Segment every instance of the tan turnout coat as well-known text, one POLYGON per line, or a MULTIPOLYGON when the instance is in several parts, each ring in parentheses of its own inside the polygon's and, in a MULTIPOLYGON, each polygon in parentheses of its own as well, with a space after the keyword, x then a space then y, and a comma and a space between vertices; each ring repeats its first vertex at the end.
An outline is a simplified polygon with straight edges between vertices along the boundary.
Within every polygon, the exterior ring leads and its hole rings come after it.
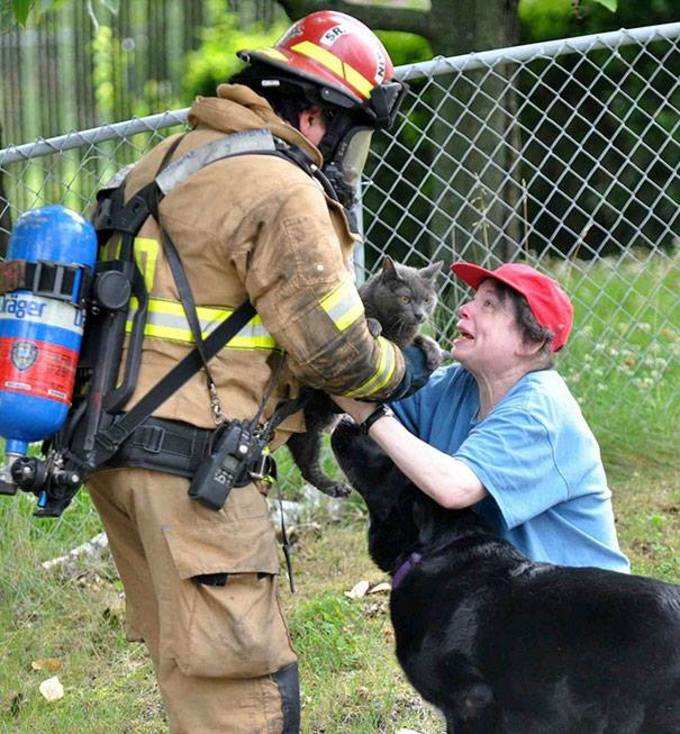
MULTIPOLYGON (((286 371, 269 405, 269 413, 278 399, 296 393, 298 381, 328 392, 373 398, 386 397, 403 378, 402 354, 387 340, 370 336, 352 277, 351 254, 355 241, 341 206, 325 196, 320 185, 293 163, 268 155, 246 155, 211 163, 171 191, 161 202, 160 215, 181 256, 207 334, 227 311, 250 299, 258 314, 236 341, 224 348, 210 364, 225 415, 241 419, 254 416, 277 355, 286 350, 286 371)), ((135 251, 152 299, 138 384, 128 409, 194 346, 154 220, 149 218, 138 234, 135 251)), ((230 133, 264 128, 286 141, 302 148, 321 166, 320 153, 299 132, 276 116, 267 101, 245 86, 221 84, 216 98, 197 98, 188 117, 193 130, 184 137, 171 159, 230 133)), ((196 375, 154 413, 158 416, 204 427, 213 426, 204 373, 196 375)), ((126 199, 154 178, 173 136, 146 155, 133 169, 126 184, 126 199)), ((303 430, 299 414, 284 424, 287 431, 303 430)))

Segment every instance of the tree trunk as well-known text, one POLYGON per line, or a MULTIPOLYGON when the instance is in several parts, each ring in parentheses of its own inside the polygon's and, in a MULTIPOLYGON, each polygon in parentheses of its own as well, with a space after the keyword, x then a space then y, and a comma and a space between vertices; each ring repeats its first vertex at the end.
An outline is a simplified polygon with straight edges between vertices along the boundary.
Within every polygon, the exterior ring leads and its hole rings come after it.
MULTIPOLYGON (((514 252, 520 236, 519 219, 517 215, 518 187, 514 179, 514 172, 517 124, 513 118, 515 92, 508 78, 515 67, 485 66, 480 69, 456 72, 436 77, 428 92, 428 105, 436 111, 434 122, 428 132, 433 142, 429 198, 435 203, 435 212, 429 226, 433 238, 431 255, 450 259, 452 245, 454 258, 463 258, 494 265, 514 252)), ((456 0, 433 0, 431 13, 432 43, 434 53, 446 57, 516 45, 518 40, 517 0, 456 0), (456 22, 451 22, 454 8, 456 22)))

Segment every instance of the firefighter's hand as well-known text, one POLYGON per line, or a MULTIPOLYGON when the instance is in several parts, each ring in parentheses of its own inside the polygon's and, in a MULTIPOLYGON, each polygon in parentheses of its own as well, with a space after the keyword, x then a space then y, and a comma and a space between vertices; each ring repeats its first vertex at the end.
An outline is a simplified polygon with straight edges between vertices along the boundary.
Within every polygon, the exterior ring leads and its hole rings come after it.
POLYGON ((434 366, 430 357, 429 350, 427 351, 415 342, 414 344, 402 350, 405 363, 405 372, 404 377, 396 389, 389 397, 390 401, 398 400, 406 397, 412 394, 425 385, 434 370, 434 366))

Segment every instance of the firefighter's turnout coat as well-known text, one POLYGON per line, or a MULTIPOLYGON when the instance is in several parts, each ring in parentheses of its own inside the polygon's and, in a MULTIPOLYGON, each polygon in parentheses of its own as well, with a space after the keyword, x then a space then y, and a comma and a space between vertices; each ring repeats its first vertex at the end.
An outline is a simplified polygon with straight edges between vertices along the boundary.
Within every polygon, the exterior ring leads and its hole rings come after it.
MULTIPOLYGON (((178 249, 195 298, 204 335, 248 298, 258 313, 209 365, 227 418, 252 419, 283 350, 286 354, 287 376, 272 395, 268 413, 279 398, 293 396, 301 383, 347 396, 385 398, 404 376, 402 354, 387 340, 370 336, 353 279, 350 257, 354 242, 341 206, 326 198, 321 187, 295 164, 271 155, 244 155, 210 163, 170 191, 160 203, 160 219, 178 249)), ((106 469, 93 475, 87 484, 109 535, 111 549, 125 587, 129 638, 147 641, 174 734, 248 734, 289 732, 296 708, 296 659, 275 595, 279 561, 266 500, 253 484, 232 490, 223 509, 217 513, 187 498, 187 479, 142 469, 106 469)), ((128 410, 194 346, 154 219, 148 219, 135 239, 135 255, 147 285, 150 301, 139 380, 128 410)), ((262 129, 305 150, 321 166, 320 153, 298 132, 275 115, 267 102, 247 87, 221 85, 216 98, 199 98, 190 110, 191 131, 181 140, 172 160, 226 134, 262 129)), ((214 427, 204 373, 196 375, 156 411, 156 416, 207 428, 214 427)), ((159 144, 135 166, 126 180, 126 199, 154 178, 173 137, 159 144)), ((301 416, 291 416, 276 439, 280 444, 286 431, 303 430, 301 416)))
MULTIPOLYGON (((375 398, 386 397, 403 378, 402 354, 387 340, 370 336, 353 278, 351 253, 355 242, 341 206, 325 196, 321 185, 291 162, 268 155, 243 155, 211 163, 171 191, 160 203, 161 220, 179 250, 195 298, 204 334, 248 298, 258 313, 210 364, 226 416, 241 419, 253 417, 270 374, 274 350, 285 350, 288 370, 302 383, 334 394, 375 398)), ((168 265, 164 258, 157 224, 151 217, 139 232, 134 248, 151 297, 139 382, 131 406, 194 346, 192 336, 168 265)), ((305 150, 319 166, 322 162, 319 152, 297 131, 275 115, 267 101, 245 86, 221 84, 217 98, 198 98, 188 118, 194 129, 179 145, 172 159, 229 133, 266 128, 276 136, 305 150)), ((156 411, 155 415, 207 427, 213 426, 204 376, 200 373, 156 411)), ((127 179, 126 198, 153 179, 172 137, 143 158, 127 179)), ((271 401, 273 405, 291 385, 289 381, 271 401)))

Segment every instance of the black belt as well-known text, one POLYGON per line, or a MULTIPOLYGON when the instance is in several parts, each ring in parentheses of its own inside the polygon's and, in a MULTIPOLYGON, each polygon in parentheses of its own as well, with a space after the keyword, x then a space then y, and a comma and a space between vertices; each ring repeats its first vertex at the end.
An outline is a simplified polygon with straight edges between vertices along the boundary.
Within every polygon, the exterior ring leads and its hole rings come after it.
POLYGON ((143 468, 189 478, 193 477, 202 460, 210 454, 213 430, 200 428, 181 422, 151 417, 145 420, 122 444, 116 453, 105 463, 104 467, 126 467, 143 468))

